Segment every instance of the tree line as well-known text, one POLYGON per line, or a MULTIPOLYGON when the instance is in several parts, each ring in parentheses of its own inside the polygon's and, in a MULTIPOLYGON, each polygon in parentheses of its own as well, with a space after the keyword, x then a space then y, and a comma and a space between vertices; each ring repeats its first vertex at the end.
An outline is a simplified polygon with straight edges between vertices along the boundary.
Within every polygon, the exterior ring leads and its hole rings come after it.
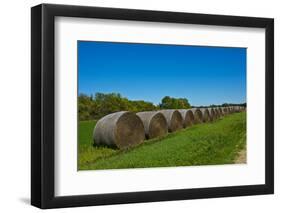
POLYGON ((98 119, 108 114, 119 111, 130 111, 135 112, 146 111, 150 111, 164 109, 186 109, 191 108, 191 106, 186 98, 175 98, 166 96, 162 99, 160 104, 154 105, 153 103, 142 100, 130 100, 126 97, 122 97, 120 93, 96 93, 95 96, 83 94, 78 95, 78 108, 79 120, 85 120, 98 119))
POLYGON ((214 107, 239 106, 245 106, 246 108, 246 103, 237 104, 235 103, 225 103, 221 105, 197 106, 191 106, 187 98, 176 98, 168 96, 163 97, 161 101, 158 105, 154 105, 153 103, 142 100, 130 100, 127 98, 122 96, 118 93, 96 93, 94 96, 92 95, 89 96, 85 94, 80 94, 78 97, 78 108, 79 120, 87 120, 98 119, 106 115, 114 112, 123 111, 130 111, 135 112, 146 111, 150 111, 164 109, 185 109, 199 107, 197 108, 214 107))
POLYGON ((190 106, 193 108, 207 108, 211 107, 209 108, 221 107, 236 106, 240 106, 247 107, 247 104, 245 103, 224 103, 220 105, 218 105, 212 104, 208 106, 190 106))

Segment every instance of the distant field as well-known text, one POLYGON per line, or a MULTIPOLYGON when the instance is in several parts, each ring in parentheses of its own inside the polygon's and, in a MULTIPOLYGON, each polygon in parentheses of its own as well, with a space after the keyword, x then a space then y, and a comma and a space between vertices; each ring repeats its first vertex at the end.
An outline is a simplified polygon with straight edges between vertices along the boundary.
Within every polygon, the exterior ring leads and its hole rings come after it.
POLYGON ((206 123, 192 126, 191 128, 184 129, 174 133, 169 134, 163 138, 148 140, 144 143, 132 149, 122 151, 106 147, 96 147, 92 145, 92 137, 93 131, 96 121, 83 121, 79 122, 78 162, 78 170, 108 169, 135 168, 178 166, 230 164, 235 163, 239 153, 246 148, 246 112, 241 112, 228 115, 212 123, 206 123))

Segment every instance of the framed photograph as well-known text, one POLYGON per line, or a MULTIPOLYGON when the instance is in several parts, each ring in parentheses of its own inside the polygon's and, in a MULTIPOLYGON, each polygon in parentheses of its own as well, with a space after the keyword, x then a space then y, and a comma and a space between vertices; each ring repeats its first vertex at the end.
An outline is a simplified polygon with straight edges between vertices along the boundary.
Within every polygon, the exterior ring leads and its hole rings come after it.
POLYGON ((31 84, 32 107, 31 172, 31 204, 40 208, 53 208, 191 199, 268 194, 274 193, 274 19, 268 18, 246 17, 108 8, 43 4, 31 8, 31 84))

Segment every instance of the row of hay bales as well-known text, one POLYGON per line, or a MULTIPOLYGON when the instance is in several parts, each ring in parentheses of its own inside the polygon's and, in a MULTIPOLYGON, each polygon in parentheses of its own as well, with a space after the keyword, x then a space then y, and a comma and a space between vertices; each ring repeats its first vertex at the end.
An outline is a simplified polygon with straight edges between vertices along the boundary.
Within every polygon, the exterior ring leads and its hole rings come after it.
POLYGON ((137 145, 141 143, 146 139, 150 139, 163 136, 170 132, 174 132, 180 129, 188 127, 198 123, 211 122, 223 116, 228 114, 245 110, 245 108, 240 106, 231 106, 227 107, 207 108, 178 109, 180 110, 169 109, 169 110, 150 111, 135 113, 126 111, 122 111, 106 115, 97 122, 93 134, 94 143, 97 145, 103 145, 115 147, 122 149, 137 145))

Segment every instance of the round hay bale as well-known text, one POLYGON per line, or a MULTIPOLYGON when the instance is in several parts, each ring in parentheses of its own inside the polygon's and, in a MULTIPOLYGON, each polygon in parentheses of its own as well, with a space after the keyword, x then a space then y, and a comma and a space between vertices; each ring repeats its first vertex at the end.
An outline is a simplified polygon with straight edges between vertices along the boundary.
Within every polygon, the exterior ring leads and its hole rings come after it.
POLYGON ((239 112, 239 106, 234 106, 233 109, 235 113, 239 112))
POLYGON ((194 119, 193 123, 195 124, 202 123, 203 121, 203 115, 200 109, 196 108, 193 108, 189 110, 193 113, 194 119))
POLYGON ((183 120, 183 127, 185 128, 189 126, 192 126, 194 122, 194 116, 192 111, 188 109, 180 109, 182 110, 177 110, 181 113, 183 120))
POLYGON ((212 121, 216 120, 217 116, 215 111, 214 108, 207 108, 209 112, 210 120, 211 121, 212 121))
POLYGON ((238 106, 238 111, 241 112, 243 108, 242 106, 238 106))
POLYGON ((94 144, 98 145, 102 145, 113 146, 121 149, 130 147, 141 143, 145 140, 145 135, 144 126, 141 120, 138 116, 131 112, 124 111, 120 111, 115 113, 109 114, 101 118, 96 124, 93 134, 94 144))
POLYGON ((173 132, 183 128, 183 119, 179 111, 178 110, 174 110, 170 109, 172 110, 162 110, 158 111, 161 112, 164 116, 167 122, 168 126, 168 130, 169 132, 173 132))
POLYGON ((144 127, 145 131, 145 135, 147 139, 163 136, 168 133, 168 125, 166 120, 163 114, 159 112, 151 111, 147 111, 145 112, 140 112, 136 114, 142 120, 144 127))
POLYGON ((210 113, 208 109, 206 108, 200 108, 201 113, 202 111, 203 118, 203 122, 207 122, 211 121, 210 113))
POLYGON ((221 117, 221 115, 219 109, 220 108, 214 108, 214 109, 216 116, 217 119, 221 117))
POLYGON ((223 107, 223 111, 225 115, 229 114, 229 110, 228 107, 223 107))
POLYGON ((217 116, 219 119, 222 115, 222 114, 219 107, 217 107, 216 109, 215 107, 216 114, 217 112, 217 116))
POLYGON ((220 116, 223 116, 224 115, 223 110, 220 106, 218 109, 220 113, 220 116))

